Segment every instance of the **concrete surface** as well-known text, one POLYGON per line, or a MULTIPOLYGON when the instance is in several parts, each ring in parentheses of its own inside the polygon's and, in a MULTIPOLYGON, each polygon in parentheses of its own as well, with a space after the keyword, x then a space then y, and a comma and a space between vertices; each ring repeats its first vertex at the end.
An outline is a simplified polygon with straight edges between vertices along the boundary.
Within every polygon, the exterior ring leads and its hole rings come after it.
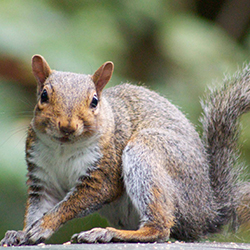
POLYGON ((43 245, 43 244, 36 246, 30 246, 12 247, 8 248, 4 247, 0 247, 1 250, 5 249, 24 250, 29 250, 33 249, 38 250, 115 250, 113 249, 122 250, 140 250, 144 249, 149 250, 193 250, 191 249, 198 250, 213 250, 217 249, 221 250, 230 249, 250 249, 250 244, 228 243, 163 243, 141 244, 135 244, 113 243, 115 244, 109 243, 111 244, 82 244, 60 245, 43 245))

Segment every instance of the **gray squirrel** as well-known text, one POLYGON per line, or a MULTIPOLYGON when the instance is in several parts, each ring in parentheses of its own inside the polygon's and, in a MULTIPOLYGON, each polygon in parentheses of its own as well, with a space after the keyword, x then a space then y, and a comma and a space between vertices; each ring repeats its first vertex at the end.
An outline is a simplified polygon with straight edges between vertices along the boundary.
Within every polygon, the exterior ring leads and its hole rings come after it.
POLYGON ((28 169, 28 198, 23 231, 8 231, 1 242, 2 246, 38 244, 46 240, 65 223, 72 219, 85 216, 96 211, 107 218, 114 227, 98 228, 72 235, 72 240, 78 243, 111 242, 164 242, 170 237, 186 241, 197 240, 210 233, 219 232, 222 226, 233 220, 237 225, 249 220, 250 184, 237 181, 240 171, 237 165, 238 148, 237 143, 239 132, 238 117, 249 110, 250 98, 250 69, 247 67, 225 82, 221 89, 212 90, 203 103, 203 138, 201 139, 193 126, 176 106, 156 93, 143 87, 124 84, 103 90, 111 78, 114 66, 112 62, 106 62, 92 75, 76 74, 51 70, 48 64, 42 56, 36 54, 32 59, 32 69, 37 82, 37 102, 26 140, 26 158, 28 169))

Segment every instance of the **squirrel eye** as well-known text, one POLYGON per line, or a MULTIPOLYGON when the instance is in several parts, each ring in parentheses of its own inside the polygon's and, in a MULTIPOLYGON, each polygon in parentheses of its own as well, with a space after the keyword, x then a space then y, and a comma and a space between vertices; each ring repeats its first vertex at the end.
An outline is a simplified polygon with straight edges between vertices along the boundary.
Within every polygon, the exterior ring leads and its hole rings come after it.
POLYGON ((94 95, 90 105, 91 108, 96 108, 98 104, 98 99, 97 95, 94 95))
POLYGON ((44 89, 41 95, 41 103, 47 102, 49 98, 48 99, 48 94, 46 89, 44 89))

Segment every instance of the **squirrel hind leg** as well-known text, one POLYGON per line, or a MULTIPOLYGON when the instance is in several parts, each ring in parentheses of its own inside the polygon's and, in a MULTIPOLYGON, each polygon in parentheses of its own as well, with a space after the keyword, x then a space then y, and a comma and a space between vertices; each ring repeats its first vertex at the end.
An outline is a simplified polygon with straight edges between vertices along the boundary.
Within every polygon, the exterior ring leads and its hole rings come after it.
MULTIPOLYGON (((161 237, 164 233, 157 228, 153 226, 148 225, 150 226, 143 225, 140 229, 136 230, 121 230, 109 227, 105 228, 94 228, 91 230, 82 232, 78 234, 74 234, 71 239, 72 242, 83 243, 94 243, 98 242, 102 243, 113 242, 129 242, 134 243, 139 242, 143 243, 154 242, 162 242, 166 239, 161 237)), ((169 235, 169 233, 166 234, 169 235)))
POLYGON ((141 221, 140 228, 136 231, 116 231, 116 235, 115 240, 123 240, 133 242, 142 242, 163 241, 169 238, 171 229, 174 225, 174 196, 175 190, 171 178, 164 167, 164 159, 161 145, 162 141, 158 141, 158 136, 154 134, 145 133, 142 132, 138 134, 131 139, 124 150, 122 159, 123 161, 123 178, 127 194, 140 215, 141 221))

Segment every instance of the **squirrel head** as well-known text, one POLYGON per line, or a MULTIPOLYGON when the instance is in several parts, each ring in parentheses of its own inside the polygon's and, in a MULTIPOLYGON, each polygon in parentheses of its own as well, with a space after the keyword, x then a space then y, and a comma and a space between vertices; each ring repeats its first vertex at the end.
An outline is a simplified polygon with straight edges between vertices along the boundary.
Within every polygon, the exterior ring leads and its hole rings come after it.
POLYGON ((114 67, 113 62, 106 62, 92 75, 78 74, 51 70, 45 59, 39 55, 34 55, 32 58, 32 70, 37 82, 37 104, 34 111, 34 117, 31 123, 36 133, 59 143, 72 143, 79 140, 88 138, 93 135, 98 133, 100 126, 100 116, 102 105, 102 90, 109 81, 112 75, 114 67))

